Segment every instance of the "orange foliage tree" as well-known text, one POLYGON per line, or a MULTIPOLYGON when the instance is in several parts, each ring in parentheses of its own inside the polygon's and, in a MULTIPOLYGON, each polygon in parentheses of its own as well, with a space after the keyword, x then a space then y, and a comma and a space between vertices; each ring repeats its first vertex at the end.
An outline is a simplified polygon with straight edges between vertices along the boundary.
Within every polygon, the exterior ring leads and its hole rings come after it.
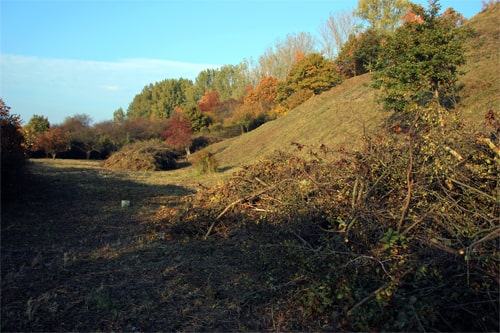
POLYGON ((36 141, 32 148, 33 151, 44 150, 47 156, 50 155, 55 160, 57 153, 64 152, 70 149, 70 141, 68 135, 68 133, 59 127, 51 127, 44 132, 36 141))
POLYGON ((262 78, 258 84, 253 89, 249 90, 244 99, 244 104, 261 104, 263 103, 268 104, 272 104, 276 98, 276 90, 278 86, 278 79, 271 76, 267 76, 262 78))
POLYGON ((201 111, 206 112, 215 111, 220 104, 221 104, 220 99, 220 95, 217 91, 213 90, 214 91, 206 91, 204 95, 202 97, 198 105, 198 107, 201 111))

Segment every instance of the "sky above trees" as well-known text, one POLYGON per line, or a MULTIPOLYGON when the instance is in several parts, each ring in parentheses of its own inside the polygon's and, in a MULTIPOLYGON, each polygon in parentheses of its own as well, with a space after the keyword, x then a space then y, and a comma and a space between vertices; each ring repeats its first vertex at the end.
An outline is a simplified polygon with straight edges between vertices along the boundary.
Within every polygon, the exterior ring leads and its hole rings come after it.
MULTIPOLYGON (((89 114, 95 122, 113 118, 113 112, 120 107, 126 109, 134 97, 145 85, 170 78, 194 79, 203 70, 229 64, 236 65, 246 58, 255 60, 279 39, 285 38, 287 34, 305 32, 318 35, 320 25, 326 21, 330 14, 355 8, 358 1, 314 0, 179 0, 168 1, 148 0, 103 1, 91 0, 1 0, 0 5, 0 97, 26 122, 35 114, 44 115, 53 123, 61 123, 66 117, 79 113, 89 114)), ((451 6, 468 18, 480 12, 481 0, 440 0, 443 10, 451 6)), ((426 5, 427 1, 414 1, 426 5)))

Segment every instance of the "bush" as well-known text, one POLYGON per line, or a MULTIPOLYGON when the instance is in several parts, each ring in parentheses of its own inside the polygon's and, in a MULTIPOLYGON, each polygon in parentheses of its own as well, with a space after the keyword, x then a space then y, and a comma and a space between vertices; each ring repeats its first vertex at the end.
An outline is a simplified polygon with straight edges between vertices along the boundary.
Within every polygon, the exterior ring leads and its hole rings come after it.
POLYGON ((24 166, 26 161, 24 151, 24 138, 21 125, 21 121, 19 116, 10 114, 9 107, 5 105, 2 99, 0 99, 0 123, 1 145, 1 176, 2 198, 6 198, 7 196, 11 196, 20 191, 22 186, 21 182, 24 171, 24 166))
POLYGON ((177 166, 176 160, 179 156, 165 145, 165 144, 159 141, 154 140, 152 141, 141 141, 126 145, 117 152, 113 153, 105 162, 104 167, 115 170, 134 171, 154 171, 175 169, 177 166))
POLYGON ((213 173, 218 171, 218 162, 214 155, 211 153, 207 151, 202 151, 196 155, 194 164, 197 167, 201 174, 209 173, 213 173))

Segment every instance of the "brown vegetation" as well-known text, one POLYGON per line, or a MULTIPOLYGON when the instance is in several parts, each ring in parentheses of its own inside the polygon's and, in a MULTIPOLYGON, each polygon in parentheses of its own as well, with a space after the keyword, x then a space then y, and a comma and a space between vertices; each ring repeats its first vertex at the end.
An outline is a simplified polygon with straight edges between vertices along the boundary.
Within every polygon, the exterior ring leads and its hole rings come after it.
POLYGON ((159 209, 152 237, 171 239, 217 239, 239 242, 245 250, 257 253, 268 276, 264 288, 271 294, 261 307, 272 308, 277 318, 274 330, 433 331, 488 331, 498 329, 498 284, 499 190, 498 185, 500 160, 495 151, 476 142, 473 132, 465 129, 459 120, 446 127, 424 128, 411 133, 366 135, 358 153, 296 143, 294 147, 309 154, 306 158, 287 153, 277 153, 258 163, 244 167, 228 181, 186 199, 185 204, 176 209, 159 209))
MULTIPOLYGON (((234 170, 201 176, 193 167, 164 172, 117 172, 113 170, 157 170, 176 161, 161 142, 135 143, 114 154, 101 169, 99 162, 38 160, 28 166, 30 171, 22 198, 2 207, 1 225, 2 331, 458 331, 498 331, 499 294, 500 156, 498 152, 498 80, 491 69, 499 55, 487 54, 499 44, 486 30, 499 31, 480 19, 470 21, 482 39, 472 40, 470 71, 463 80, 459 109, 451 111, 432 106, 414 108, 415 121, 403 125, 395 122, 374 103, 375 91, 367 85, 370 75, 352 78, 331 90, 312 98, 286 115, 238 137, 214 144, 194 155, 201 170, 234 170), (131 207, 120 207, 120 200, 131 200, 131 207), (484 90, 493 95, 476 97, 484 90)), ((494 5, 480 16, 498 15, 499 5, 494 5)), ((200 138, 193 145, 204 145, 200 138)))
POLYGON ((163 143, 155 140, 130 144, 125 146, 117 152, 111 155, 104 163, 105 167, 113 170, 130 171, 154 171, 175 169, 177 166, 176 160, 178 156, 163 143))

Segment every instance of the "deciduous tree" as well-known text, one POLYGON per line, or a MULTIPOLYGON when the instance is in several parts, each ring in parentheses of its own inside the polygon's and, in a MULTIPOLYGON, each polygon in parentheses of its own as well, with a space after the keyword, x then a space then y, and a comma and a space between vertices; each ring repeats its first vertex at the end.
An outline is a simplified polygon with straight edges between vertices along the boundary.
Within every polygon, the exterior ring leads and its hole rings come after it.
POLYGON ((36 141, 40 135, 50 128, 50 123, 47 117, 39 115, 33 115, 29 121, 23 128, 25 139, 26 140, 25 144, 27 150, 30 150, 33 145, 36 141))
POLYGON ((257 85, 253 89, 249 90, 244 98, 244 103, 253 107, 264 113, 270 110, 274 107, 277 94, 278 79, 269 76, 267 77, 263 77, 257 85))
POLYGON ((349 36, 355 33, 357 29, 357 20, 353 11, 342 11, 342 12, 331 14, 327 21, 320 26, 319 32, 321 37, 320 41, 322 48, 322 52, 328 60, 335 60, 342 48, 349 38, 349 36))
POLYGON ((368 23, 369 27, 385 32, 394 31, 396 27, 400 24, 400 19, 410 6, 410 2, 407 0, 359 0, 357 10, 355 11, 356 15, 368 23))
POLYGON ((382 101, 387 109, 404 112, 408 105, 415 103, 425 105, 433 101, 443 106, 447 106, 447 102, 453 97, 456 89, 455 85, 458 79, 459 67, 466 62, 464 41, 468 34, 467 30, 458 25, 457 16, 449 14, 439 15, 440 7, 437 0, 431 0, 426 11, 422 6, 412 5, 412 11, 419 20, 407 20, 403 26, 398 28, 393 35, 389 38, 379 63, 380 70, 374 76, 375 86, 382 89, 382 101))
POLYGON ((59 127, 51 127, 40 136, 35 143, 32 148, 34 150, 44 150, 47 155, 52 155, 50 156, 55 160, 57 153, 68 151, 70 147, 70 141, 68 135, 68 133, 59 127))
POLYGON ((113 121, 119 123, 120 123, 124 122, 127 118, 126 114, 122 108, 120 106, 120 108, 116 110, 113 114, 113 121))
MULTIPOLYGON (((307 56, 299 62, 293 65, 285 81, 279 83, 277 91, 277 101, 281 103, 285 102, 289 97, 298 92, 303 96, 306 96, 308 91, 312 94, 318 94, 331 88, 341 82, 341 78, 338 72, 336 65, 330 60, 326 59, 321 55, 317 53, 314 53, 307 56)), ((285 106, 289 107, 286 103, 285 106)))
POLYGON ((0 97, 0 114, 1 156, 1 180, 2 194, 6 194, 3 190, 9 190, 17 188, 19 177, 25 162, 24 151, 24 138, 22 129, 20 116, 10 113, 10 107, 6 105, 0 97))
POLYGON ((135 96, 133 100, 130 104, 127 111, 127 119, 133 120, 142 118, 143 119, 149 118, 162 119, 167 119, 172 115, 176 106, 181 106, 188 102, 188 96, 193 84, 190 80, 182 78, 178 79, 168 79, 145 86, 141 92, 135 96))
POLYGON ((189 159, 190 153, 190 147, 192 143, 192 133, 193 135, 191 124, 188 119, 184 119, 181 114, 176 114, 167 121, 167 128, 162 135, 165 140, 166 144, 170 147, 174 149, 180 149, 185 150, 186 154, 186 159, 189 159))
POLYGON ((370 28, 356 35, 352 34, 342 48, 335 62, 337 65, 341 74, 347 77, 351 77, 364 74, 373 70, 384 48, 388 34, 372 28, 370 28))
POLYGON ((202 97, 198 105, 198 107, 201 111, 206 112, 212 112, 216 110, 220 105, 221 104, 220 95, 217 90, 213 90, 211 91, 206 91, 202 97))
POLYGON ((271 76, 281 80, 285 79, 291 68, 296 61, 297 51, 307 56, 315 51, 316 40, 311 34, 302 32, 297 34, 288 34, 284 40, 277 40, 274 46, 268 48, 259 58, 260 73, 262 77, 271 76))

